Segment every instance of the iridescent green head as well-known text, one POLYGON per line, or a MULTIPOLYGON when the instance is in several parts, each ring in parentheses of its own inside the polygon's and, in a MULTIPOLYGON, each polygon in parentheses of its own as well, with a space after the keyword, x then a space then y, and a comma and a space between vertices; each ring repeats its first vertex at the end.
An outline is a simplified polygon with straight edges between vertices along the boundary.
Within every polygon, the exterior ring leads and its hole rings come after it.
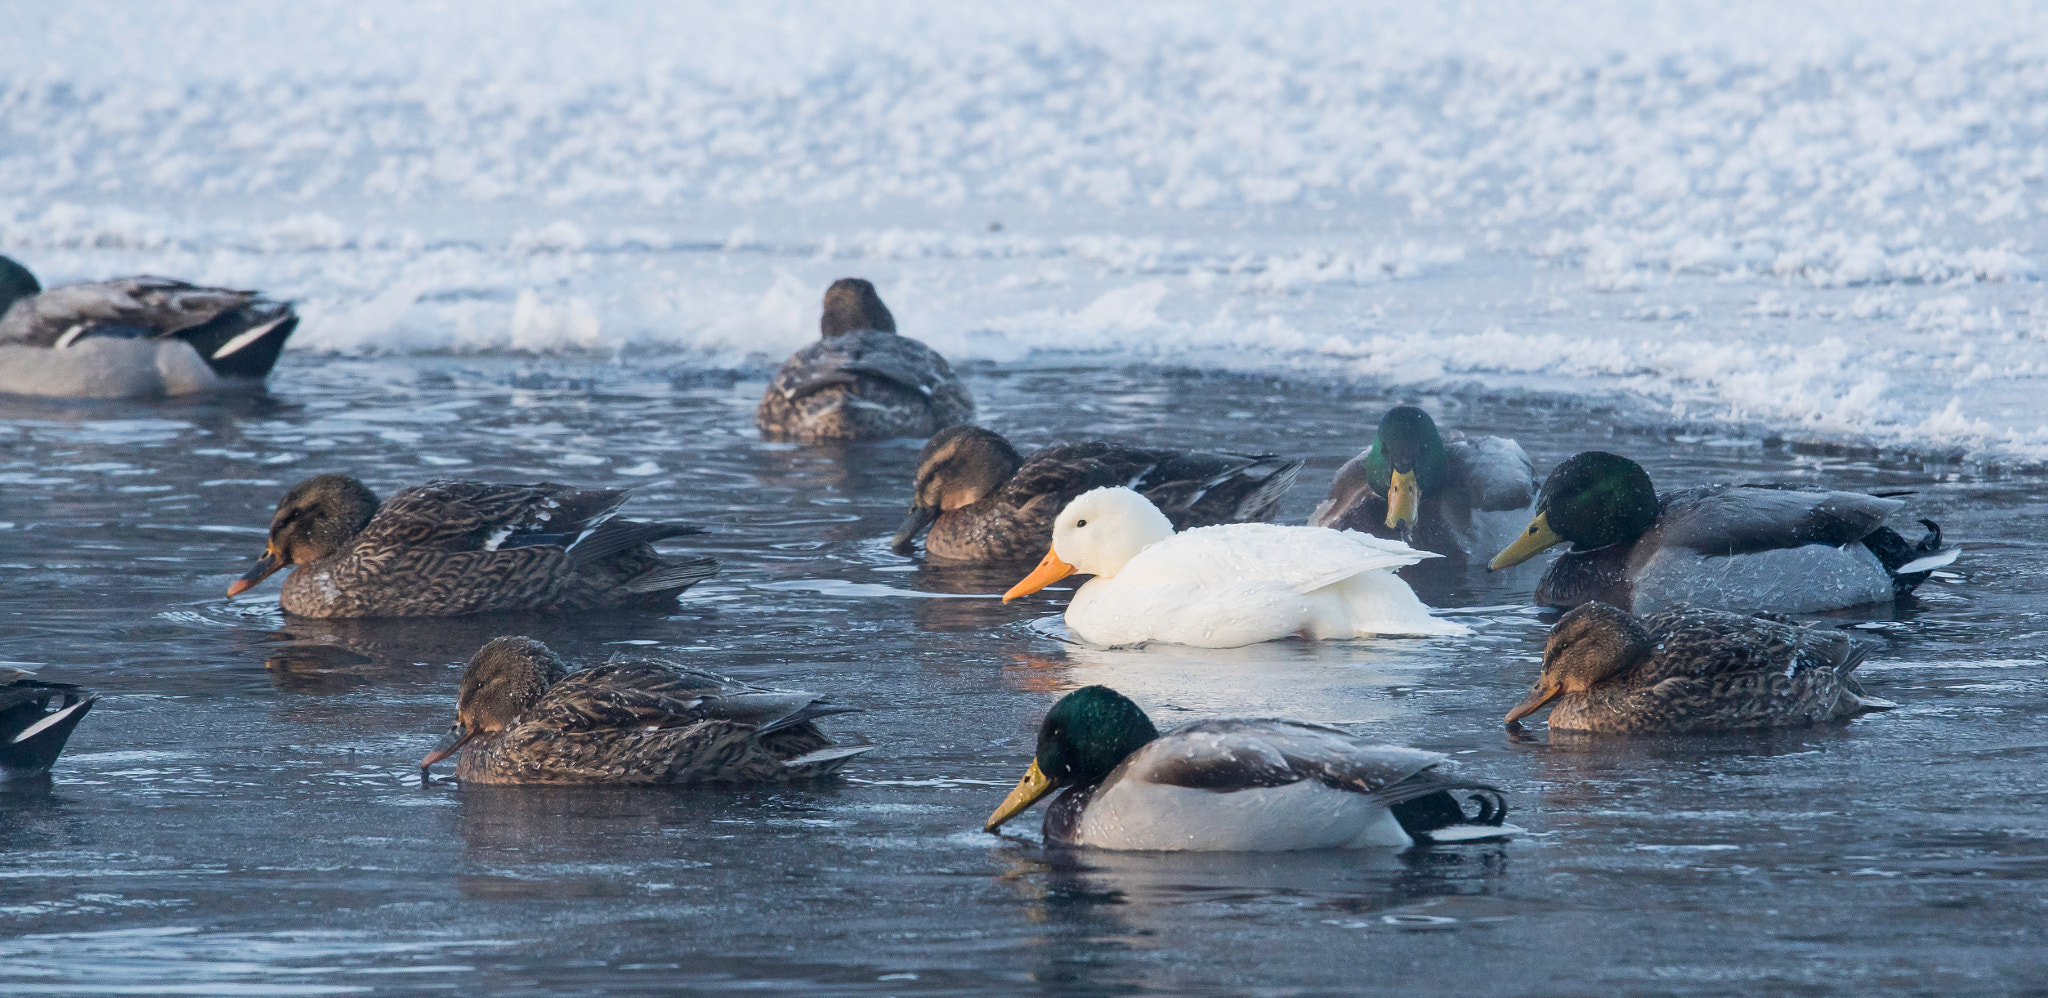
POLYGON ((1094 685, 1074 691, 1055 704, 1041 724, 1034 761, 1012 793, 990 817, 985 828, 991 832, 1057 788, 1095 783, 1105 777, 1123 760, 1159 736, 1156 728, 1137 704, 1106 686, 1094 685))
POLYGON ((10 258, 0 255, 0 315, 4 315, 14 302, 41 293, 41 285, 29 270, 10 258))
POLYGON ((1385 414, 1363 462, 1368 483, 1375 493, 1387 499, 1386 527, 1397 530, 1412 526, 1418 518, 1420 504, 1425 497, 1437 494, 1446 486, 1449 475, 1449 459, 1440 434, 1430 415, 1415 406, 1396 406, 1385 414))
POLYGON ((1604 452, 1581 452, 1561 464, 1547 478, 1538 496, 1535 516, 1524 534, 1492 560, 1488 568, 1499 569, 1516 565, 1557 544, 1570 541, 1576 550, 1589 550, 1637 540, 1655 524, 1659 510, 1656 494, 1648 474, 1632 460, 1604 452))

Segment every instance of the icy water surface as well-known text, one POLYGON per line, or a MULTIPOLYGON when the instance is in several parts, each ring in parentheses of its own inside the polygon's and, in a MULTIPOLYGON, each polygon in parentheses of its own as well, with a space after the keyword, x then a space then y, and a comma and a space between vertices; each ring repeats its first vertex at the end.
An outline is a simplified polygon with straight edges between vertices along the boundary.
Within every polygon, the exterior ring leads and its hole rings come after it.
MULTIPOLYGON (((0 657, 106 693, 48 784, 0 791, 0 990, 16 994, 413 992, 635 994, 693 989, 813 994, 1444 993, 2019 993, 2048 980, 2048 710, 2042 596, 2048 586, 2038 482, 1800 455, 1756 441, 1673 437, 1618 411, 1516 395, 1425 399, 1446 425, 1518 435, 1543 467, 1591 445, 1635 454, 1664 485, 1734 478, 1917 490, 1910 513, 1939 519, 1967 554, 1911 606, 1831 619, 1873 642, 1865 685, 1904 706, 1838 730, 1657 742, 1512 741, 1498 722, 1531 681, 1547 620, 1527 603, 1533 572, 1457 579, 1424 592, 1478 630, 1471 640, 1280 643, 1233 651, 1094 651, 1060 641, 1060 594, 1001 605, 1011 573, 934 572, 887 553, 917 449, 910 443, 831 449, 761 444, 748 421, 760 383, 564 361, 337 361, 290 355, 266 398, 154 406, 9 403, 0 413, 0 657), (1504 846, 1252 856, 1070 854, 1039 847, 1035 813, 1000 840, 977 829, 1026 764, 1036 719, 1064 690, 1099 681, 1126 691, 1165 725, 1224 713, 1294 715, 1455 754, 1461 773, 1501 785, 1528 837, 1504 846), (717 532, 676 547, 720 556, 726 569, 664 616, 338 623, 285 620, 273 582, 232 603, 219 595, 255 554, 276 497, 298 478, 330 469, 357 473, 382 493, 438 475, 634 487, 633 515, 699 521, 717 532), (528 632, 582 664, 637 646, 745 678, 827 693, 868 711, 827 722, 832 735, 880 745, 832 783, 748 790, 421 787, 413 765, 450 721, 461 661, 491 635, 528 632)), ((1390 400, 1323 384, 1142 370, 1051 368, 972 378, 987 421, 1026 446, 1081 433, 1305 455, 1311 462, 1283 515, 1299 523, 1390 400)))

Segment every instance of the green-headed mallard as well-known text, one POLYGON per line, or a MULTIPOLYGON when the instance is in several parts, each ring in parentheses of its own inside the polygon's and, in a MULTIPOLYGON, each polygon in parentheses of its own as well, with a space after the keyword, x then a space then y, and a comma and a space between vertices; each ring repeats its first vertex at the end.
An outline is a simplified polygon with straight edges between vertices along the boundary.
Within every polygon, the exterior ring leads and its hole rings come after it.
POLYGON ((777 372, 757 409, 756 422, 765 439, 809 442, 878 440, 905 437, 928 437, 936 431, 972 420, 975 407, 966 388, 942 357, 919 341, 898 335, 894 318, 869 281, 847 277, 834 282, 825 293, 820 340, 792 355, 777 372))
POLYGON ((287 612, 306 617, 437 617, 505 611, 565 612, 628 606, 659 607, 718 570, 714 558, 667 561, 653 551, 652 541, 702 531, 696 526, 626 520, 614 515, 630 494, 625 490, 581 489, 558 484, 508 485, 441 480, 398 492, 382 504, 365 485, 345 475, 324 474, 299 482, 280 502, 271 523, 269 543, 259 561, 227 590, 234 597, 285 566, 298 566, 285 582, 280 601, 287 612))
POLYGON ((1040 725, 1035 756, 1025 776, 984 826, 992 832, 1054 790, 1065 790, 1046 811, 1043 827, 1047 843, 1133 850, 1255 851, 1410 846, 1419 841, 1454 841, 1499 837, 1519 830, 1502 824, 1507 808, 1497 789, 1485 784, 1450 779, 1434 771, 1447 757, 1435 752, 1373 743, 1337 728, 1293 720, 1229 719, 1201 721, 1161 734, 1137 705, 1104 685, 1079 688, 1056 703, 1040 725), (1475 812, 1468 814, 1453 792, 1466 790, 1475 812))
POLYGON ((262 382, 299 321, 290 303, 264 299, 255 292, 205 287, 167 278, 147 276, 65 285, 44 291, 31 273, 13 260, 0 255, 0 392, 57 397, 120 398, 182 395, 262 382))
POLYGON ((1144 495, 1180 530, 1222 523, 1270 521, 1304 463, 1275 456, 1173 451, 1094 441, 1052 444, 1024 459, 1001 435, 978 426, 956 426, 937 432, 921 451, 909 513, 891 542, 895 551, 908 555, 919 533, 930 528, 924 545, 928 559, 936 563, 975 564, 1027 561, 1042 555, 1051 543, 1053 519, 1066 504, 1082 493, 1104 486, 1126 486, 1144 495))
POLYGON ((608 783, 747 783, 809 779, 833 773, 873 745, 836 746, 814 727, 816 718, 859 711, 807 693, 758 687, 663 660, 616 657, 607 664, 570 673, 547 645, 526 637, 500 637, 485 644, 467 663, 458 698, 457 719, 442 744, 420 762, 422 770, 459 752, 457 780, 478 783, 569 784, 608 783))
POLYGON ((1534 518, 1520 538, 1493 559, 1491 569, 1516 565, 1566 540, 1574 547, 1551 564, 1536 591, 1537 603, 1566 609, 1595 599, 1644 615, 1680 602, 1744 612, 1804 613, 1885 601, 1908 594, 1936 568, 1952 562, 1960 551, 1942 546, 1939 526, 1923 519, 1930 533, 1915 546, 1882 523, 1905 506, 1901 501, 1857 493, 1750 485, 1713 485, 1656 493, 1646 472, 1632 460, 1603 452, 1581 452, 1550 473, 1539 494, 1534 518))
POLYGON ((1470 555, 1483 555, 1503 530, 1486 530, 1474 514, 1526 510, 1538 488, 1530 458, 1514 440, 1493 436, 1469 436, 1455 432, 1446 440, 1426 411, 1413 406, 1396 406, 1381 419, 1371 446, 1339 469, 1328 498, 1311 514, 1309 525, 1356 530, 1398 540, 1462 563, 1470 555))
POLYGON ((1566 613, 1553 627, 1546 645, 1541 673, 1528 698, 1505 716, 1509 726, 1553 703, 1548 723, 1551 729, 1618 734, 1677 734, 1819 724, 1894 705, 1864 696, 1850 675, 1864 659, 1865 648, 1839 632, 1808 627, 1770 615, 1750 616, 1678 604, 1641 620, 1605 602, 1588 602, 1566 613))
POLYGON ((77 685, 42 682, 25 678, 32 674, 15 668, 0 668, 0 781, 40 777, 48 773, 74 729, 98 698, 77 685))

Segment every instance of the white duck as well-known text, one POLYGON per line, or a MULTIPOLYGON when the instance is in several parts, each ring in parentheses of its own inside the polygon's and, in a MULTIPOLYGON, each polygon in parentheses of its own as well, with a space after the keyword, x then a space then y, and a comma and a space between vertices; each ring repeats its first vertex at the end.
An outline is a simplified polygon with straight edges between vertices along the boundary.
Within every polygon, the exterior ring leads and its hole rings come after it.
POLYGON ((1066 506, 1055 520, 1052 547, 1035 570, 1003 596, 1006 603, 1075 573, 1095 575, 1073 597, 1064 617, 1073 634, 1091 643, 1114 646, 1156 641, 1215 648, 1235 647, 1298 635, 1318 640, 1377 635, 1464 635, 1467 627, 1435 617, 1394 570, 1436 556, 1396 541, 1327 528, 1262 524, 1224 524, 1175 533, 1166 516, 1140 494, 1122 486, 1085 492, 1066 506))

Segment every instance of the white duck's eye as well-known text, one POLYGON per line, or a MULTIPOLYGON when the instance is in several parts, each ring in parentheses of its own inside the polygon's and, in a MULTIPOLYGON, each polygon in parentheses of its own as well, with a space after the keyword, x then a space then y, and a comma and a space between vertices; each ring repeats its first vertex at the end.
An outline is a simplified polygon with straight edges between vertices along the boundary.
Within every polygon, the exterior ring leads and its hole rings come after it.
POLYGON ((1088 524, 1086 519, 1077 520, 1075 525, 1077 528, 1084 527, 1088 524))

